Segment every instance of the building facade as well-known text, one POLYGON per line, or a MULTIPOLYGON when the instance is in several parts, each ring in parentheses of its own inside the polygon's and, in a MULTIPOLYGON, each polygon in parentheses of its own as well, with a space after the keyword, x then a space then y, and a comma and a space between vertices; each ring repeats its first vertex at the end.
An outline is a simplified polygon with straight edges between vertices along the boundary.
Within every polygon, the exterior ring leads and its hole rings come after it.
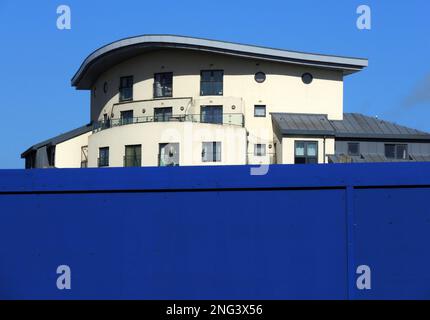
POLYGON ((91 90, 90 124, 32 146, 21 155, 26 161, 26 168, 56 167, 60 168, 95 167, 205 165, 285 164, 399 160, 424 161, 430 154, 430 134, 361 115, 343 114, 343 81, 345 77, 361 70, 367 66, 367 60, 363 59, 304 53, 195 38, 165 35, 147 35, 117 41, 95 51, 84 61, 72 80, 72 84, 77 90, 91 90))

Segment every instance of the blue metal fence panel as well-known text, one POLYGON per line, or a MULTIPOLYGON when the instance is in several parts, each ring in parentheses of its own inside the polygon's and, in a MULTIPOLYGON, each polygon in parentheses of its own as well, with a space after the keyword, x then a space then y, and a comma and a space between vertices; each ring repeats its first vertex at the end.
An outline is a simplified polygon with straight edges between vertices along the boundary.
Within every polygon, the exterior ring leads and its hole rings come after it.
POLYGON ((354 191, 354 244, 355 258, 357 265, 370 265, 372 272, 372 290, 356 290, 356 299, 406 299, 410 298, 421 299, 430 299, 430 207, 427 202, 430 197, 430 188, 413 187, 415 188, 394 188, 360 189, 354 191))
POLYGON ((425 202, 430 192, 430 163, 402 164, 382 164, 313 165, 305 166, 272 165, 265 176, 253 176, 248 166, 39 170, 0 170, 0 298, 61 299, 121 298, 138 299, 295 299, 430 298, 430 277, 426 273, 430 265, 430 256, 426 247, 430 241, 430 216, 425 202), (56 283, 59 276, 55 271, 60 264, 71 268, 71 290, 58 290, 56 283), (358 275, 356 270, 362 264, 371 269, 371 288, 360 290, 356 285, 358 275))

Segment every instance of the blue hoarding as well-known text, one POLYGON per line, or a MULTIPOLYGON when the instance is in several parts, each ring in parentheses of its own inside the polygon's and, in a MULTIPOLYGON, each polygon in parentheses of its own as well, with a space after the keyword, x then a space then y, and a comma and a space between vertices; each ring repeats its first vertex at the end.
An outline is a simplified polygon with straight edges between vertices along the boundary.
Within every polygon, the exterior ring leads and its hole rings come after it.
POLYGON ((305 299, 367 299, 430 298, 430 256, 427 248, 430 243, 430 212, 427 203, 430 196, 430 163, 388 163, 382 164, 312 165, 306 166, 273 165, 263 176, 250 175, 251 166, 200 167, 21 170, 0 170, 0 299, 305 299))

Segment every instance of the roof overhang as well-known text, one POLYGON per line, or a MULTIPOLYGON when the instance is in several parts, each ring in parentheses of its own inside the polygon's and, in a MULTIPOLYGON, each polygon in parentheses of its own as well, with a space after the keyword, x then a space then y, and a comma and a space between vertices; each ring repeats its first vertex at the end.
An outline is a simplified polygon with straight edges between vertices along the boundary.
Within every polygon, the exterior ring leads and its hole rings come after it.
POLYGON ((43 147, 47 147, 54 146, 61 143, 87 133, 93 130, 93 125, 94 124, 90 123, 85 125, 67 132, 59 135, 50 139, 43 141, 34 145, 30 147, 21 154, 21 158, 25 158, 25 157, 43 147))
POLYGON ((269 61, 340 70, 346 75, 359 71, 368 66, 368 59, 308 53, 276 49, 264 47, 189 37, 170 35, 143 35, 135 37, 128 38, 111 43, 95 51, 86 58, 72 79, 72 85, 78 89, 91 89, 91 87, 100 74, 117 64, 128 59, 149 51, 166 48, 194 50, 269 61))
POLYGON ((270 113, 272 118, 272 122, 274 130, 278 136, 299 137, 311 136, 312 137, 335 137, 335 132, 330 122, 325 114, 313 114, 291 113, 274 113, 270 113))

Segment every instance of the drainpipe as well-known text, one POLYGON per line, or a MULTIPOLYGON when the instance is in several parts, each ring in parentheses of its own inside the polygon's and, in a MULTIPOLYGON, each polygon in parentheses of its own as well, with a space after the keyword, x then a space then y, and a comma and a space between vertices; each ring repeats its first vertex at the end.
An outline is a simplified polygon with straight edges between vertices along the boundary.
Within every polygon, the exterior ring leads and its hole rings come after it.
POLYGON ((323 136, 323 164, 326 164, 326 136, 323 136))

